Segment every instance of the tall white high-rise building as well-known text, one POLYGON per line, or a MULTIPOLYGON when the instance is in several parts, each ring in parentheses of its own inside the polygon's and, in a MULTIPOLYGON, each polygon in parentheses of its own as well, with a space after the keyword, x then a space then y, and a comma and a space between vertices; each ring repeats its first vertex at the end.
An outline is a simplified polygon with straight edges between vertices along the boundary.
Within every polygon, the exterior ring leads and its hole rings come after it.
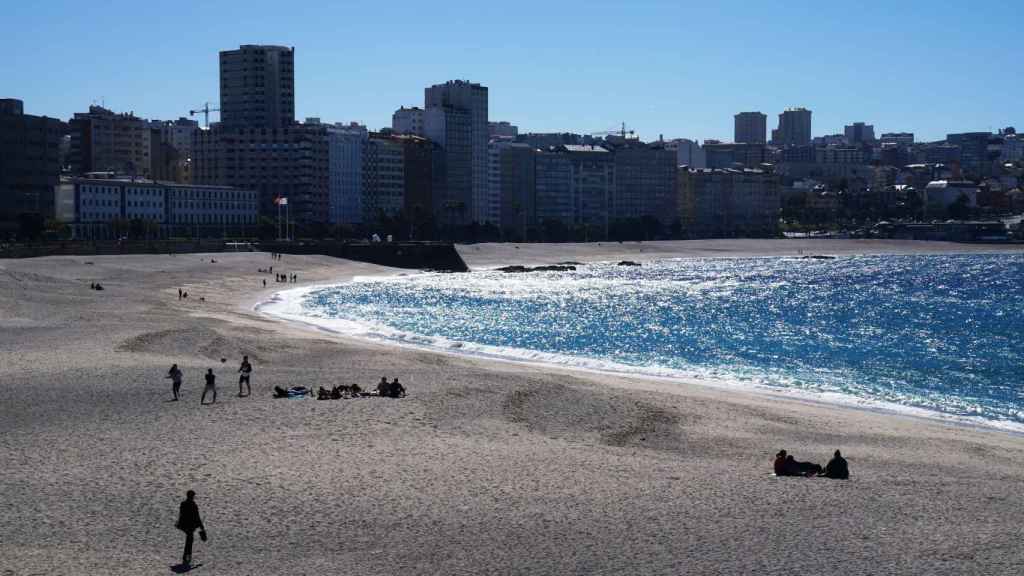
POLYGON ((488 88, 482 85, 462 80, 455 80, 425 88, 424 117, 424 135, 440 145, 445 153, 447 176, 444 189, 436 200, 440 201, 442 212, 436 216, 443 221, 464 224, 487 221, 488 215, 487 187, 488 183, 488 88))

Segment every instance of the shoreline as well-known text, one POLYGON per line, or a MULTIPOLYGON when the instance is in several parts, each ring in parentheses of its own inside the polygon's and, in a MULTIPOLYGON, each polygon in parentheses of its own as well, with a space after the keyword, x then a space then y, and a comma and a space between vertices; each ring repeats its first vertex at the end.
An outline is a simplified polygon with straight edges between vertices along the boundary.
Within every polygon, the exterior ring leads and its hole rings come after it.
MULTIPOLYGON (((254 312, 279 322, 344 341, 390 346, 399 349, 448 355, 454 357, 527 366, 541 370, 549 370, 660 382, 678 386, 699 386, 730 393, 751 394, 771 400, 805 402, 827 408, 839 408, 895 417, 909 418, 983 431, 997 432, 1024 438, 1024 423, 953 414, 931 409, 838 392, 788 388, 755 381, 745 382, 737 378, 703 376, 669 368, 649 368, 626 365, 600 359, 516 348, 499 347, 464 341, 450 341, 444 337, 439 344, 436 336, 403 332, 388 326, 371 324, 364 321, 337 319, 318 319, 299 314, 271 310, 275 306, 296 304, 306 295, 315 290, 325 289, 353 282, 359 277, 352 277, 341 281, 297 287, 276 292, 270 298, 251 307, 254 312), (361 332, 330 327, 331 322, 347 324, 360 328, 361 332), (285 292, 296 292, 296 296, 286 300, 278 298, 285 292)), ((948 253, 895 253, 891 254, 850 254, 839 257, 918 256, 942 256, 948 253)), ((792 256, 763 256, 733 255, 729 256, 685 256, 670 259, 743 258, 792 258, 792 256)), ((370 278, 395 278, 417 275, 383 273, 358 276, 370 278)), ((591 260, 581 265, 616 263, 612 260, 591 260)), ((467 273, 491 271, 495 268, 477 268, 467 273)), ((997 255, 1005 252, 978 252, 972 254, 997 255)), ((646 261, 657 261, 663 258, 653 258, 646 261)))

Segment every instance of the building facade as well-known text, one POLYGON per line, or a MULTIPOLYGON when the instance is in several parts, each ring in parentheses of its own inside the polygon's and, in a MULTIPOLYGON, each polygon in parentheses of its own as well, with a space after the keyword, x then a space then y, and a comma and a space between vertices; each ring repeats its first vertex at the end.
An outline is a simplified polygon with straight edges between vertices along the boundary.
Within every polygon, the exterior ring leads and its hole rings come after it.
POLYGON ((811 120, 812 112, 804 108, 790 108, 778 115, 778 128, 772 131, 772 143, 777 146, 797 146, 810 144, 811 140, 812 128, 811 120))
POLYGON ((489 138, 509 138, 513 139, 518 137, 518 127, 506 121, 502 121, 498 122, 489 122, 489 138))
POLYGON ((459 217, 463 223, 482 222, 487 218, 488 205, 487 201, 489 125, 488 120, 488 88, 479 84, 461 80, 455 80, 425 88, 424 111, 424 134, 446 150, 449 184, 445 202, 465 205, 464 211, 459 217), (469 187, 467 192, 461 168, 463 164, 468 164, 469 187), (461 142, 468 138, 468 152, 461 142))
POLYGON ((117 113, 99 106, 90 106, 87 113, 76 113, 69 123, 71 136, 69 155, 70 173, 77 175, 93 172, 114 172, 145 177, 152 174, 152 128, 149 121, 137 117, 132 113, 117 113))
POLYGON ((680 218, 685 235, 696 238, 729 237, 771 237, 777 235, 780 200, 778 180, 773 174, 761 170, 707 169, 680 169, 678 179, 680 218))
POLYGON ((767 123, 767 116, 760 112, 742 112, 734 115, 734 141, 738 143, 766 144, 767 123))
POLYGON ((874 125, 868 125, 863 122, 856 122, 851 125, 844 126, 844 134, 848 144, 853 145, 871 144, 875 142, 874 125))
POLYGON ((284 128, 295 122, 294 48, 262 45, 242 45, 236 50, 220 51, 220 116, 222 125, 234 127, 284 128))
POLYGON ((19 228, 18 219, 28 215, 40 222, 55 215, 54 188, 58 183, 61 170, 59 148, 66 125, 57 119, 24 114, 22 101, 14 99, 2 99, 0 103, 0 239, 17 233, 19 228))
POLYGON ((392 114, 392 131, 397 134, 409 134, 424 137, 423 109, 416 107, 407 108, 403 106, 392 114))
POLYGON ((276 219, 278 209, 274 201, 278 197, 288 198, 288 213, 291 221, 300 226, 327 224, 330 215, 329 144, 327 127, 319 124, 295 124, 284 128, 238 128, 219 126, 197 132, 193 144, 193 180, 196 184, 234 187, 257 191, 260 214, 276 219))
POLYGON ((174 236, 207 237, 248 236, 254 231, 257 220, 257 195, 255 191, 216 186, 198 186, 138 179, 110 178, 66 178, 57 186, 58 216, 71 225, 73 237, 89 239, 112 239, 127 236, 142 236, 150 238, 174 236))
POLYGON ((368 129, 364 126, 354 122, 347 125, 343 124, 328 125, 326 128, 328 141, 328 194, 329 198, 328 221, 333 224, 358 224, 362 222, 363 214, 362 202, 363 186, 363 153, 368 137, 368 129))
POLYGON ((405 199, 404 148, 401 139, 370 132, 363 153, 363 196, 362 200, 363 222, 370 223, 376 222, 382 217, 394 217, 403 211, 405 199))
POLYGON ((754 168, 768 161, 766 144, 736 143, 719 143, 713 144, 705 143, 704 148, 707 168, 731 168, 737 166, 754 168))
POLYGON ((614 151, 615 171, 615 191, 609 206, 610 218, 614 220, 637 219, 646 217, 655 219, 665 226, 670 226, 676 218, 678 211, 676 188, 677 165, 675 151, 669 150, 660 145, 644 145, 638 143, 619 148, 614 151))

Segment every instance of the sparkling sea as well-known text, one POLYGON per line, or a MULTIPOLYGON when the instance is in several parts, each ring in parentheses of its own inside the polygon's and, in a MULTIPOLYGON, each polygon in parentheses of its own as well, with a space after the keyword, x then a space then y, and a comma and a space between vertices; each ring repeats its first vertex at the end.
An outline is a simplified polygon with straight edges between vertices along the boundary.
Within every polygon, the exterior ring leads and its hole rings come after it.
POLYGON ((781 391, 821 399, 981 422, 1024 431, 1024 255, 860 256, 826 260, 791 258, 727 258, 662 260, 634 268, 601 263, 581 266, 575 271, 514 274, 490 271, 455 274, 428 273, 386 278, 361 278, 346 284, 299 291, 277 302, 277 314, 353 335, 474 354, 781 391))

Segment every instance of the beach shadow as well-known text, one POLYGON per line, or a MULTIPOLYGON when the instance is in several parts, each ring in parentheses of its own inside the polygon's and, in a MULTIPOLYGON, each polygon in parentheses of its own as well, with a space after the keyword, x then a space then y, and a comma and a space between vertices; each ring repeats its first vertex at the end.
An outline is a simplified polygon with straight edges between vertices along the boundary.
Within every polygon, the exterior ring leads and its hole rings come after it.
POLYGON ((198 563, 190 565, 182 564, 178 564, 170 566, 170 570, 174 573, 179 574, 187 573, 193 570, 197 569, 203 565, 202 563, 198 563))

